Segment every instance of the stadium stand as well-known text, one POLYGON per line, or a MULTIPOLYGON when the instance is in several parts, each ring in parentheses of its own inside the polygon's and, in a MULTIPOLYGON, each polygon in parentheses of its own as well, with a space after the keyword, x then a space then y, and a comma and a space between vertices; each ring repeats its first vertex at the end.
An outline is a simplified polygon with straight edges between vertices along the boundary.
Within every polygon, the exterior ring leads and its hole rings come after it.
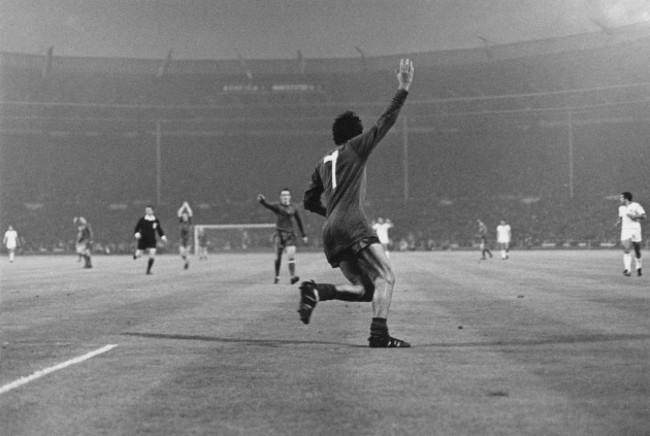
MULTIPOLYGON (((271 199, 281 187, 290 186, 297 201, 318 158, 331 146, 329 127, 335 115, 350 107, 358 112, 366 125, 374 122, 390 96, 395 79, 385 70, 398 56, 360 59, 308 59, 304 72, 296 70, 295 60, 251 60, 252 78, 244 76, 238 61, 173 61, 163 76, 156 75, 160 63, 152 60, 55 57, 46 72, 43 56, 0 52, 1 94, 1 226, 12 223, 26 239, 26 250, 49 252, 67 250, 75 232, 71 217, 84 214, 94 226, 99 242, 113 252, 129 251, 132 226, 146 204, 154 204, 172 236, 176 231, 175 210, 184 199, 202 207, 195 209, 198 222, 213 223, 263 222, 268 218, 255 206, 254 195, 263 190, 271 199)), ((631 25, 614 35, 592 34, 479 49, 413 54, 419 80, 397 126, 372 157, 368 167, 368 212, 374 216, 390 216, 396 224, 392 237, 417 249, 439 249, 470 246, 474 241, 476 217, 495 225, 502 216, 512 224, 516 245, 522 247, 595 245, 615 241, 616 193, 631 189, 641 202, 650 198, 647 164, 650 160, 648 112, 650 92, 646 66, 650 64, 650 34, 631 25)), ((319 234, 320 219, 304 214, 311 235, 319 234)))

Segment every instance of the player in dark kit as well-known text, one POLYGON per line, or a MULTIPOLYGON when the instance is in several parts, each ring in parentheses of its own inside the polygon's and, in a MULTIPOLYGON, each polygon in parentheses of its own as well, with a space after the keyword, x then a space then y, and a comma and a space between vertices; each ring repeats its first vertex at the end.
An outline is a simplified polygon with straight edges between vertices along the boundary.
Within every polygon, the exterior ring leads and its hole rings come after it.
POLYGON ((486 260, 486 253, 492 258, 493 257, 492 253, 489 248, 489 245, 487 239, 488 229, 484 222, 477 220, 478 227, 479 227, 478 231, 478 235, 480 240, 481 260, 486 260))
POLYGON ((179 220, 179 228, 180 232, 179 245, 179 252, 184 262, 184 269, 189 269, 189 253, 191 244, 193 211, 187 202, 183 202, 177 213, 179 220))
POLYGON ((326 217, 323 229, 323 243, 326 257, 333 268, 339 267, 351 285, 337 285, 305 281, 300 286, 301 297, 298 312, 303 323, 308 324, 312 313, 318 301, 337 300, 360 302, 372 302, 373 317, 370 329, 369 346, 375 348, 410 347, 409 343, 389 336, 387 320, 395 280, 391 265, 378 238, 369 223, 363 207, 366 189, 366 162, 370 154, 394 124, 405 101, 413 78, 413 63, 407 59, 401 59, 397 76, 399 84, 398 89, 386 111, 380 117, 376 125, 364 133, 361 121, 353 112, 344 112, 333 123, 333 137, 336 147, 322 158, 312 175, 308 189, 305 193, 304 204, 306 209, 326 217), (325 198, 325 204, 320 200, 323 194, 325 198))
POLYGON ((276 249, 276 257, 274 265, 275 269, 275 274, 274 283, 278 284, 280 277, 280 271, 282 254, 286 249, 288 260, 288 265, 291 278, 289 283, 293 284, 299 281, 299 277, 295 273, 296 236, 294 230, 293 219, 297 224, 303 240, 306 243, 308 239, 305 233, 300 215, 296 206, 291 203, 291 194, 289 188, 283 188, 280 193, 280 203, 268 203, 264 195, 259 194, 257 198, 259 203, 273 212, 277 216, 276 227, 276 231, 274 235, 274 241, 276 249))
POLYGON ((147 250, 149 256, 146 273, 147 275, 152 274, 151 269, 155 259, 157 243, 156 238, 156 232, 162 240, 166 242, 167 239, 158 219, 155 217, 153 209, 150 205, 145 208, 145 215, 138 220, 134 231, 134 235, 137 241, 137 249, 133 257, 135 259, 141 256, 143 251, 147 250))

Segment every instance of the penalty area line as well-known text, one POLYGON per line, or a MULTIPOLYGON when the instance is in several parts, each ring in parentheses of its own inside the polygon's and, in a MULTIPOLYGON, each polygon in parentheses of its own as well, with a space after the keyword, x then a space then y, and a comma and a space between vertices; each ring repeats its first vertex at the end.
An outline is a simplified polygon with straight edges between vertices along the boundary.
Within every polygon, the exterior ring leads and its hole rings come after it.
POLYGON ((118 346, 117 344, 110 344, 101 348, 54 366, 37 371, 31 375, 19 379, 15 381, 0 387, 0 395, 39 378, 53 372, 84 361, 98 355, 106 352, 118 346))

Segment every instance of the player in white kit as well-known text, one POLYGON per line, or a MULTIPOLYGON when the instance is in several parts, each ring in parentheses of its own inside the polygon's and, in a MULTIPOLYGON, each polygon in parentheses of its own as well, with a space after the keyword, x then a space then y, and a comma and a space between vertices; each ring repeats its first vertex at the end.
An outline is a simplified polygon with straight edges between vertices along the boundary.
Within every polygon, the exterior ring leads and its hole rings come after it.
POLYGON ((11 225, 10 225, 4 235, 3 243, 4 243, 8 251, 9 255, 9 261, 14 262, 15 250, 19 243, 18 235, 11 225))
POLYGON ((628 277, 631 276, 632 256, 630 252, 633 246, 635 253, 635 264, 638 277, 642 275, 641 248, 642 234, 640 221, 646 219, 646 213, 641 205, 632 201, 632 193, 625 191, 618 197, 621 204, 619 207, 617 225, 621 224, 621 241, 624 253, 623 257, 624 263, 624 269, 623 274, 628 277))
POLYGON ((509 259, 509 251, 511 240, 511 226, 502 218, 500 222, 496 229, 497 235, 497 243, 501 253, 501 259, 504 260, 509 259))
POLYGON ((372 225, 378 237, 380 242, 384 248, 387 257, 389 258, 389 245, 390 241, 388 233, 389 229, 393 227, 393 223, 387 217, 385 221, 382 217, 379 217, 377 222, 372 225))

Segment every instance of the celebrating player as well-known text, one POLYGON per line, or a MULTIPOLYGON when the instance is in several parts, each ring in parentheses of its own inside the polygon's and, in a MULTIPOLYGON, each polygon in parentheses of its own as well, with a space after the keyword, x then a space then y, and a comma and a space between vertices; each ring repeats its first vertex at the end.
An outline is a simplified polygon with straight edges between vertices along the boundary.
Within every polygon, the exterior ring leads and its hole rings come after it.
POLYGON ((288 259, 288 266, 291 278, 289 283, 293 284, 299 281, 299 277, 295 273, 296 236, 294 230, 292 218, 295 219, 304 242, 306 243, 308 239, 305 233, 300 215, 296 206, 291 203, 291 194, 289 188, 285 188, 280 191, 280 203, 268 203, 264 195, 259 194, 257 198, 258 202, 265 207, 274 212, 277 218, 276 225, 276 231, 274 235, 274 241, 276 249, 276 257, 274 265, 275 274, 274 283, 277 284, 280 278, 280 272, 282 253, 286 251, 288 259))
POLYGON ((501 259, 504 260, 509 259, 509 255, 511 239, 511 226, 502 218, 500 222, 496 229, 497 233, 497 243, 501 253, 501 259))
POLYGON ((373 224, 372 227, 375 231, 380 242, 384 248, 385 253, 387 258, 390 258, 389 251, 389 245, 390 241, 388 233, 389 229, 393 228, 393 224, 390 219, 379 217, 376 223, 373 224))
POLYGON ((19 240, 18 235, 11 225, 9 225, 7 230, 4 235, 3 241, 8 251, 9 257, 9 261, 13 263, 15 255, 15 250, 19 244, 19 240))
POLYGON ((73 220, 76 225, 78 223, 76 245, 76 253, 84 259, 84 268, 92 268, 91 255, 91 250, 93 235, 92 229, 87 221, 84 217, 75 217, 73 220))
POLYGON ((487 253, 491 259, 493 257, 492 253, 489 248, 488 242, 487 241, 487 237, 488 229, 485 223, 480 220, 477 220, 478 226, 478 235, 480 239, 481 260, 486 260, 486 255, 487 253))
POLYGON ((137 241, 137 248, 133 257, 135 259, 139 258, 144 250, 147 250, 149 255, 146 273, 148 275, 152 274, 151 271, 155 259, 157 242, 156 237, 156 232, 162 240, 166 242, 167 239, 158 219, 154 216, 154 211, 152 206, 147 206, 145 209, 145 215, 138 220, 134 231, 134 235, 137 241))
POLYGON ((621 240, 624 252, 623 258, 624 262, 624 269, 623 274, 628 277, 631 276, 632 257, 630 253, 631 247, 634 247, 635 255, 635 264, 638 277, 642 275, 641 248, 641 225, 640 221, 646 219, 646 213, 641 205, 632 201, 633 196, 632 193, 625 191, 619 197, 620 204, 618 215, 617 225, 621 225, 621 240))
POLYGON ((178 210, 177 215, 179 219, 179 228, 180 232, 179 247, 179 252, 184 262, 184 269, 189 269, 189 253, 191 244, 190 241, 192 233, 192 221, 193 213, 191 208, 187 202, 185 201, 178 210))
POLYGON ((361 121, 353 112, 348 111, 340 115, 333 124, 333 138, 336 146, 321 159, 311 177, 311 181, 304 197, 305 208, 326 218, 323 229, 323 243, 327 260, 333 268, 338 267, 351 284, 337 285, 307 281, 300 285, 301 297, 298 311, 302 322, 308 325, 312 313, 318 301, 337 300, 360 302, 372 302, 373 316, 370 328, 369 346, 375 348, 411 347, 408 342, 391 337, 388 330, 387 321, 395 280, 391 265, 377 236, 369 224, 363 207, 366 190, 366 162, 371 153, 394 124, 405 101, 413 78, 413 63, 408 59, 401 59, 397 75, 398 89, 390 104, 374 126, 364 133, 361 121), (325 205, 320 199, 324 193, 325 205))

